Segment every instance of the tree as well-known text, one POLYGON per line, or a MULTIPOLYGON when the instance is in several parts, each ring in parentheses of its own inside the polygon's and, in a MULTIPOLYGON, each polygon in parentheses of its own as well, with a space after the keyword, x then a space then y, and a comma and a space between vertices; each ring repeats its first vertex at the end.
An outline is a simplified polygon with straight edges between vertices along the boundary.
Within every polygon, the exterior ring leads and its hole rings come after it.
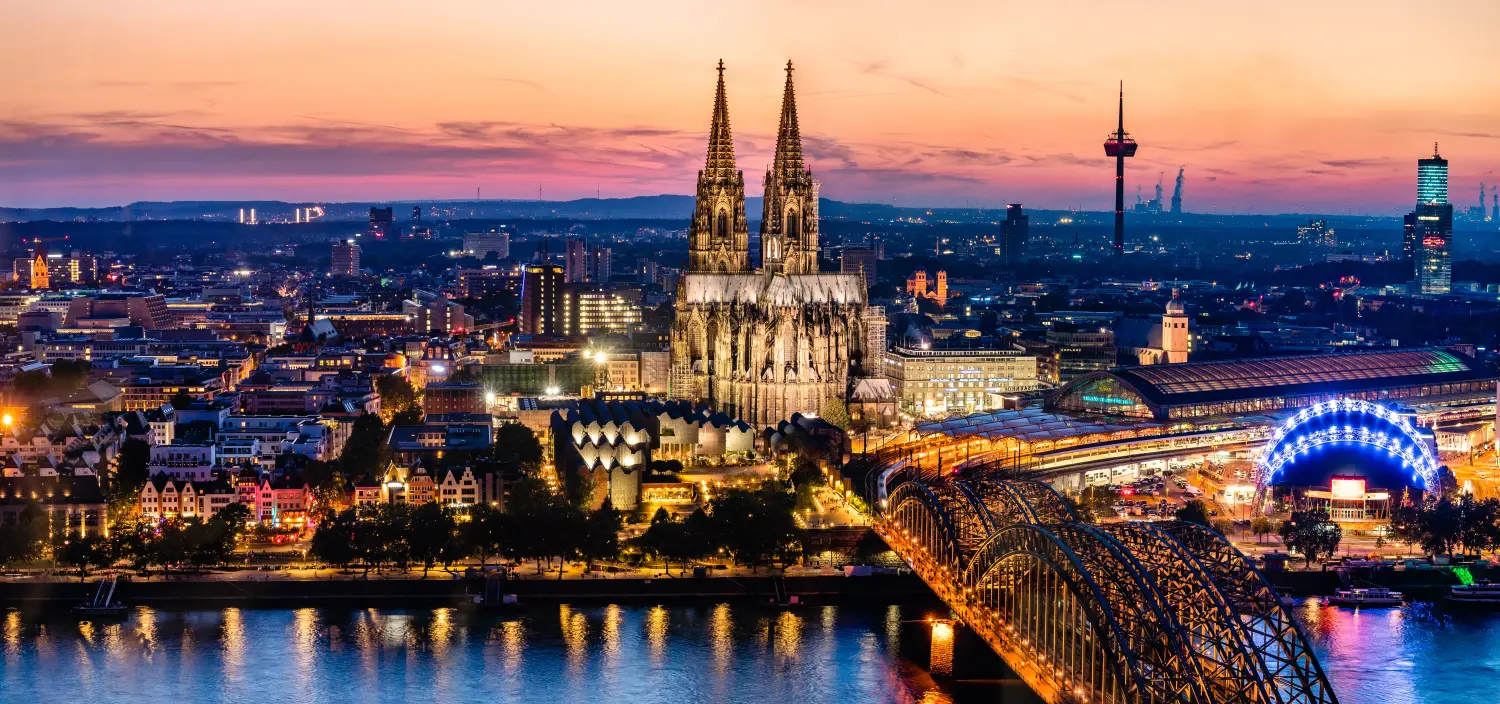
POLYGON ((130 561, 136 570, 142 570, 155 561, 157 546, 160 537, 157 531, 157 522, 137 515, 114 523, 110 535, 112 553, 117 559, 130 561))
POLYGON ((1342 529, 1337 523, 1333 522, 1326 511, 1317 509, 1292 512, 1292 517, 1281 525, 1278 532, 1289 550, 1302 555, 1308 565, 1320 556, 1329 556, 1335 553, 1341 541, 1342 529))
POLYGON ((478 557, 480 561, 480 569, 484 568, 489 557, 501 554, 509 526, 509 515, 487 504, 480 503, 470 507, 470 520, 460 526, 460 534, 467 553, 478 557))
POLYGON ((453 553, 455 545, 458 541, 458 525, 452 511, 447 507, 434 501, 421 505, 411 512, 410 516, 408 537, 411 559, 421 564, 423 568, 423 578, 427 576, 429 570, 440 560, 453 553))
POLYGON ((599 508, 589 512, 584 522, 582 538, 579 552, 585 559, 587 571, 592 571, 595 560, 612 560, 618 557, 620 550, 619 533, 623 526, 623 517, 619 511, 614 508, 610 499, 606 498, 599 508))
POLYGON ((347 483, 337 461, 318 461, 314 460, 307 463, 300 473, 300 477, 312 493, 315 500, 314 513, 325 517, 335 511, 335 507, 344 503, 347 483))
POLYGON ((91 568, 106 566, 112 562, 110 542, 101 536, 87 536, 85 537, 72 537, 65 541, 54 553, 60 563, 76 569, 81 582, 87 577, 91 568))
POLYGON ((381 416, 384 421, 389 422, 396 414, 410 409, 418 404, 417 391, 405 377, 393 374, 385 374, 376 378, 375 389, 381 400, 381 416))
POLYGON ((1217 518, 1211 520, 1210 527, 1221 535, 1227 537, 1233 532, 1234 528, 1233 522, 1225 518, 1217 518))
POLYGON ((1211 523, 1209 510, 1206 504, 1200 500, 1193 500, 1188 502, 1181 508, 1176 511, 1175 516, 1177 520, 1193 523, 1206 527, 1210 527, 1211 523))
POLYGON ((843 402, 836 398, 830 397, 825 402, 821 410, 821 417, 829 423, 843 430, 848 430, 850 426, 850 418, 847 408, 843 402))
POLYGON ((1444 465, 1439 468, 1438 476, 1439 480, 1439 490, 1441 495, 1447 497, 1455 496, 1458 492, 1458 482, 1456 476, 1448 466, 1444 465))
POLYGON ((0 564, 13 564, 33 561, 41 557, 46 547, 48 536, 48 522, 44 510, 34 501, 28 501, 19 513, 15 525, 0 525, 0 564))
POLYGON ((544 455, 541 445, 532 431, 525 426, 518 423, 502 424, 496 431, 494 441, 489 455, 490 459, 498 463, 516 466, 524 473, 531 474, 540 469, 544 455))
POLYGON ((379 415, 363 414, 356 419, 348 439, 338 460, 339 469, 348 480, 357 482, 363 479, 377 476, 385 470, 390 460, 389 448, 386 442, 386 428, 379 415))
POLYGON ((116 457, 115 471, 109 483, 109 487, 111 496, 137 501, 139 493, 149 479, 150 445, 143 440, 136 438, 129 438, 122 443, 116 457))
POLYGON ((689 544, 689 537, 684 524, 673 519, 664 508, 658 508, 647 530, 636 539, 636 545, 644 552, 663 560, 664 572, 669 574, 671 564, 675 561, 685 568, 687 561, 691 559, 689 544))
POLYGON ((800 548, 802 534, 794 519, 795 497, 784 489, 779 482, 767 481, 755 489, 731 489, 715 497, 711 503, 711 515, 721 543, 733 556, 737 563, 750 565, 753 569, 763 562, 775 557, 785 565, 800 548))
POLYGON ((1274 530, 1273 524, 1270 518, 1263 516, 1258 516, 1252 520, 1250 527, 1251 532, 1257 537, 1257 543, 1263 542, 1264 536, 1271 534, 1274 530))
POLYGON ((1086 501, 1080 501, 1068 496, 1061 496, 1063 503, 1071 509, 1080 523, 1090 524, 1094 524, 1099 521, 1092 504, 1086 501))
POLYGON ((411 406, 398 412, 391 418, 390 426, 405 426, 418 425, 422 424, 424 417, 423 409, 419 406, 411 406))
POLYGON ((355 545, 358 538, 358 519, 356 509, 350 508, 336 514, 320 524, 311 541, 310 554, 320 562, 345 568, 359 556, 355 545))

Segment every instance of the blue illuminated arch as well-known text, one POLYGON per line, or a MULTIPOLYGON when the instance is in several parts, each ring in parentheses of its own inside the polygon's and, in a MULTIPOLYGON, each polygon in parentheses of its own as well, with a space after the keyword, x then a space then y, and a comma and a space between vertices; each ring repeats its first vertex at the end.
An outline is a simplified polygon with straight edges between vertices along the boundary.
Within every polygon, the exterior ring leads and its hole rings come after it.
POLYGON ((1296 463, 1299 457, 1322 445, 1358 443, 1378 448, 1403 464, 1403 469, 1411 473, 1411 485, 1427 490, 1438 489, 1438 462, 1433 450, 1407 419, 1381 405, 1361 400, 1344 398, 1320 403, 1300 411, 1275 430, 1259 462, 1258 488, 1262 493, 1268 485, 1273 484, 1287 467, 1296 463), (1328 425, 1323 421, 1335 416, 1344 416, 1347 420, 1344 424, 1328 425))

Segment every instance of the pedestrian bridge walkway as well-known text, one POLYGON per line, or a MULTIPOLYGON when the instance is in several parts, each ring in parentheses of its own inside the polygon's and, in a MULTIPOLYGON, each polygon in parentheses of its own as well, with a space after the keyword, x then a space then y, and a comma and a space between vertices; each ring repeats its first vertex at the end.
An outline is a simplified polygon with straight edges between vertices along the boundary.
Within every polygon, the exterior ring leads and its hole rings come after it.
POLYGON ((1028 685, 1049 702, 1333 704, 1337 700, 1308 643, 1272 587, 1248 559, 1219 534, 1195 524, 1180 522, 1134 522, 1095 526, 1079 522, 1071 506, 1047 484, 1033 481, 971 480, 898 480, 881 504, 876 529, 947 604, 962 624, 983 639, 1028 685))

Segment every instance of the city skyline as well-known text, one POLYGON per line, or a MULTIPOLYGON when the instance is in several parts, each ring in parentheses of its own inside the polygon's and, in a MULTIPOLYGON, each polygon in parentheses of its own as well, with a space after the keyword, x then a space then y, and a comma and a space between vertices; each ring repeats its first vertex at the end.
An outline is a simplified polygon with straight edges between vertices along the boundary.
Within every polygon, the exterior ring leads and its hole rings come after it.
POLYGON ((1113 181, 1099 145, 1113 125, 1117 82, 1124 79, 1128 128, 1142 146, 1125 179, 1146 188, 1186 167, 1186 212, 1314 212, 1398 215, 1410 206, 1412 162, 1441 141, 1457 194, 1500 179, 1499 77, 1482 69, 1500 64, 1500 48, 1484 34, 1500 22, 1500 7, 1457 1, 1427 15, 1395 4, 1271 5, 1252 12, 1160 2, 1138 9, 1130 37, 1114 32, 1115 19, 1063 9, 945 5, 911 18, 896 5, 858 13, 848 6, 727 8, 661 4, 643 13, 606 5, 585 13, 563 8, 456 6, 416 15, 377 3, 361 13, 334 2, 309 8, 271 2, 250 19, 220 10, 145 3, 125 13, 92 3, 62 3, 8 11, 0 51, 9 64, 32 67, 0 78, 10 101, 0 112, 0 206, 111 206, 138 200, 267 199, 310 201, 471 198, 553 199, 692 193, 711 116, 703 99, 723 58, 739 162, 754 191, 772 150, 785 60, 797 63, 808 164, 832 200, 912 205, 1110 209, 1113 181), (1393 50, 1392 28, 1411 36, 1442 36, 1419 56, 1393 50))

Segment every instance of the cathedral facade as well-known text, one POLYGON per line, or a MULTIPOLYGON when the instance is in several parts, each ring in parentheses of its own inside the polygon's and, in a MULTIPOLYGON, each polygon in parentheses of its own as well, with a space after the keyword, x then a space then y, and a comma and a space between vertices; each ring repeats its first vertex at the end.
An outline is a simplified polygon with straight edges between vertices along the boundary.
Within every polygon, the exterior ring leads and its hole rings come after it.
POLYGON ((708 403, 715 409, 759 427, 771 426, 795 413, 820 414, 828 401, 857 402, 862 409, 890 387, 884 376, 885 322, 883 309, 867 307, 867 287, 861 274, 819 273, 818 185, 803 161, 790 62, 787 75, 775 155, 764 179, 764 209, 760 225, 761 269, 750 269, 748 226, 746 221, 744 177, 735 164, 721 61, 705 169, 699 173, 695 210, 689 230, 688 271, 679 279, 671 344, 671 396, 708 403))

